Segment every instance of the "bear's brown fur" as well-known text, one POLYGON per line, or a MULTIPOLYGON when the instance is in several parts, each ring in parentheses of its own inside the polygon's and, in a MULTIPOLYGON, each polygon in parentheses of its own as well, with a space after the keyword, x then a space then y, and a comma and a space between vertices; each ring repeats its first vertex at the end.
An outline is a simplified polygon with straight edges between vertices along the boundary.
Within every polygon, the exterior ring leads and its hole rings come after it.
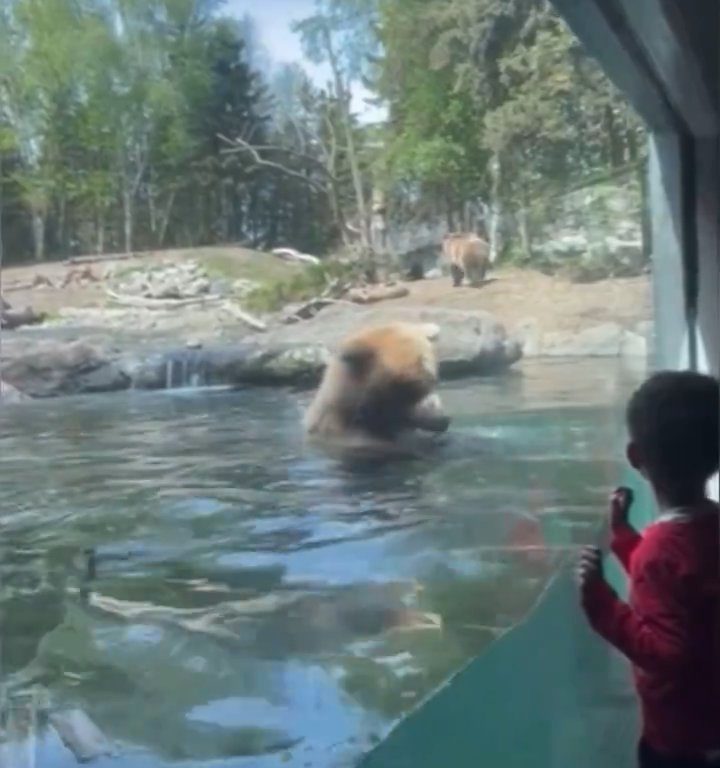
POLYGON ((456 288, 462 283, 463 277, 467 276, 469 283, 473 286, 477 286, 483 282, 490 262, 490 246, 484 239, 473 233, 447 233, 443 239, 442 250, 443 258, 450 266, 453 284, 456 288))
POLYGON ((392 323, 387 325, 364 329, 344 340, 326 368, 321 384, 305 416, 304 425, 308 435, 348 446, 392 446, 402 433, 416 429, 432 432, 445 432, 449 425, 449 419, 443 411, 440 399, 434 391, 438 374, 436 357, 433 343, 439 334, 439 328, 432 324, 392 323))

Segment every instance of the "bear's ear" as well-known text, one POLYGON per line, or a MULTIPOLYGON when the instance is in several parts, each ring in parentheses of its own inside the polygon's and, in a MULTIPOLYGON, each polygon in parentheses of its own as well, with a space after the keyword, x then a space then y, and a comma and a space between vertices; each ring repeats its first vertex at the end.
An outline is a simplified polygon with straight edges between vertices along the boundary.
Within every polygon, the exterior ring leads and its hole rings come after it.
POLYGON ((348 368, 353 376, 358 377, 362 377, 369 369, 374 359, 375 354, 372 349, 365 347, 357 347, 357 348, 345 350, 340 355, 340 359, 348 368))

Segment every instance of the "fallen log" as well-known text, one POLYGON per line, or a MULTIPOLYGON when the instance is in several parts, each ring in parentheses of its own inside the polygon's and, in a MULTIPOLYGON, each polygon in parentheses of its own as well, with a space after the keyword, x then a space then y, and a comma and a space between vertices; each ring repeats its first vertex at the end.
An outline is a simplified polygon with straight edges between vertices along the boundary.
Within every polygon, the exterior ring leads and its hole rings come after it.
POLYGON ((34 282, 32 281, 25 281, 21 282, 7 283, 3 284, 3 291, 7 293, 15 291, 30 290, 35 287, 34 282))
POLYGON ((112 261, 118 261, 131 259, 136 257, 136 253, 109 254, 103 254, 83 256, 73 257, 63 260, 62 265, 76 265, 96 263, 112 261))
POLYGON ((237 305, 227 302, 222 307, 235 318, 246 324, 252 328, 259 331, 263 331, 267 330, 267 326, 264 322, 242 310, 237 305))
POLYGON ((339 304, 353 305, 355 302, 327 297, 323 295, 312 299, 302 304, 287 308, 286 312, 282 318, 281 322, 285 324, 291 324, 314 317, 319 312, 323 309, 328 306, 339 304))
POLYGON ((159 299, 119 294, 107 288, 105 290, 108 297, 114 302, 123 306, 145 309, 174 309, 197 305, 220 302, 223 297, 215 294, 209 294, 201 296, 183 299, 159 299))
POLYGON ((364 288, 355 288, 350 290, 347 295, 348 300, 357 304, 370 304, 390 299, 399 298, 409 295, 409 291, 406 286, 398 285, 393 286, 376 286, 364 288))
POLYGON ((297 250, 290 248, 276 248, 271 251, 273 255, 275 255, 288 261, 296 261, 316 265, 321 264, 320 259, 312 255, 299 252, 297 250))

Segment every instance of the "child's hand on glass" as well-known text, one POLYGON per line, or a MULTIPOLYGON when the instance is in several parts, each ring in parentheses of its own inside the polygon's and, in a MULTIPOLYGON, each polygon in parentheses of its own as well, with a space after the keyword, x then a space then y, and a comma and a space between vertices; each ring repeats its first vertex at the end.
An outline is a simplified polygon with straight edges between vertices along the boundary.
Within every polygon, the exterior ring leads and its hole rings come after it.
POLYGON ((604 580, 604 574, 602 552, 598 547, 590 546, 582 548, 575 572, 576 580, 581 592, 591 589, 596 582, 604 580))
POLYGON ((630 525, 629 520, 629 513, 633 498, 632 490, 625 487, 619 487, 613 493, 610 498, 610 524, 612 532, 618 532, 626 528, 630 525))

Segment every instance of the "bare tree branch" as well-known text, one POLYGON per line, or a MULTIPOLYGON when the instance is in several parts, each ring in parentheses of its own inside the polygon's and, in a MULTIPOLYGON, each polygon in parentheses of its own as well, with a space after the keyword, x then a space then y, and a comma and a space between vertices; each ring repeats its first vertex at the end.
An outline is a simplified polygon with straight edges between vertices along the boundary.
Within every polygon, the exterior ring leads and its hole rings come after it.
POLYGON ((244 152, 249 153, 256 165, 271 168, 286 175, 300 180, 322 193, 326 192, 324 186, 316 182, 312 178, 301 172, 297 171, 282 164, 262 157, 260 151, 267 151, 286 152, 286 154, 313 162, 321 170, 326 173, 326 169, 315 159, 278 146, 268 145, 253 145, 244 139, 239 137, 231 139, 219 133, 217 137, 229 144, 229 148, 220 151, 224 154, 236 154, 244 152))
POLYGON ((271 168, 287 176, 299 179, 321 193, 330 197, 333 210, 338 225, 343 232, 348 232, 356 236, 362 236, 361 230, 348 224, 339 205, 338 179, 331 170, 315 157, 289 148, 276 145, 254 145, 244 138, 240 137, 232 139, 222 134, 217 134, 218 138, 228 144, 227 148, 220 151, 224 154, 231 154, 248 153, 256 165, 271 168), (263 157, 260 152, 276 152, 309 163, 326 177, 327 186, 320 184, 310 177, 283 164, 263 157))

